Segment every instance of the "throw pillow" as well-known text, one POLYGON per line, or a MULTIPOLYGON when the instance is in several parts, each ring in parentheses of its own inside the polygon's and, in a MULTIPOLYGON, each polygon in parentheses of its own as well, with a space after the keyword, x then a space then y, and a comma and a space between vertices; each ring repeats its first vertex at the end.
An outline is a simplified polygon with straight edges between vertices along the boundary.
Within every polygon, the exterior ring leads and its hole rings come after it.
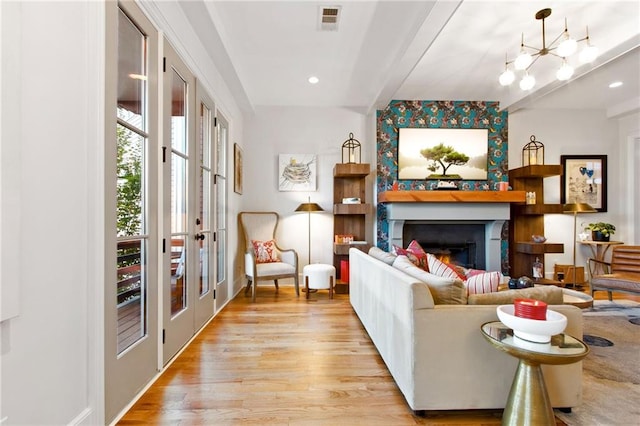
POLYGON ((430 253, 427 254, 429 272, 442 277, 456 279, 460 279, 460 277, 456 271, 444 262, 440 261, 437 257, 430 253))
POLYGON ((486 272, 476 273, 465 280, 465 286, 467 290, 467 295, 489 293, 498 291, 498 289, 501 279, 501 273, 496 271, 486 272))
POLYGON ((412 240, 405 250, 401 247, 394 245, 392 245, 397 255, 403 255, 407 257, 412 263, 426 271, 429 271, 429 267, 427 258, 427 254, 416 240, 412 240))
POLYGON ((251 240, 252 243, 257 264, 264 263, 268 263, 279 262, 280 260, 277 256, 277 252, 276 245, 274 240, 265 241, 251 240))
POLYGON ((432 296, 435 304, 466 304, 466 290, 462 281, 457 278, 446 278, 438 276, 423 270, 415 265, 405 256, 399 255, 394 262, 392 266, 413 277, 427 285, 432 296))

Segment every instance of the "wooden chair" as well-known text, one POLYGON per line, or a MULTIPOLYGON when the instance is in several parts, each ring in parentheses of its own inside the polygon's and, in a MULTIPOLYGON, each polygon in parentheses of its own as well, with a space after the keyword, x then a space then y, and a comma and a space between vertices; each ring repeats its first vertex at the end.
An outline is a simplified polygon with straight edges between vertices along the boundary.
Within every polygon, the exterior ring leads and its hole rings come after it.
POLYGON ((245 272, 247 283, 245 294, 252 288, 252 302, 256 301, 256 286, 258 281, 273 280, 277 291, 278 287, 278 279, 293 278, 295 287, 296 295, 299 295, 298 268, 298 256, 296 251, 292 249, 284 249, 275 244, 276 252, 279 262, 258 263, 252 241, 259 241, 263 242, 274 240, 280 216, 275 212, 241 212, 238 217, 245 237, 245 272))
POLYGON ((636 294, 640 294, 640 246, 622 245, 613 247, 612 252, 611 262, 600 261, 592 258, 588 259, 590 275, 590 284, 592 298, 595 290, 603 290, 608 292, 608 299, 612 301, 612 291, 622 292, 636 294))

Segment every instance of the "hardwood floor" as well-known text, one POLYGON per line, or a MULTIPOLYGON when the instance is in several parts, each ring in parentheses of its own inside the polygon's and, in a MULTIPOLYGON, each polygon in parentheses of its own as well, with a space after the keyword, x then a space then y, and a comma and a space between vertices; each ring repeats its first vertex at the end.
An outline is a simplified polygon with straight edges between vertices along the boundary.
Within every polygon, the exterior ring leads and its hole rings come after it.
POLYGON ((348 295, 338 294, 330 301, 326 290, 312 293, 308 301, 303 295, 296 299, 293 287, 281 286, 277 295, 271 285, 258 286, 257 303, 253 304, 242 292, 210 323, 120 421, 120 425, 155 424, 237 424, 284 425, 295 424, 350 425, 363 424, 372 425, 455 424, 459 425, 500 424, 501 410, 488 410, 430 413, 428 418, 418 418, 408 406, 349 304, 348 295))
MULTIPOLYGON (((200 424, 214 425, 233 424, 287 425, 296 424, 323 425, 496 425, 501 423, 501 410, 478 410, 429 412, 427 417, 419 417, 409 408, 349 303, 348 295, 337 294, 329 301, 327 290, 311 293, 309 301, 303 296, 296 299, 293 287, 281 286, 277 294, 273 286, 259 285, 256 304, 242 292, 208 325, 118 423, 122 425, 159 424, 185 425, 200 424)), ((601 292, 596 299, 606 299, 606 292, 601 292)), ((617 294, 616 298, 637 298, 617 294)))

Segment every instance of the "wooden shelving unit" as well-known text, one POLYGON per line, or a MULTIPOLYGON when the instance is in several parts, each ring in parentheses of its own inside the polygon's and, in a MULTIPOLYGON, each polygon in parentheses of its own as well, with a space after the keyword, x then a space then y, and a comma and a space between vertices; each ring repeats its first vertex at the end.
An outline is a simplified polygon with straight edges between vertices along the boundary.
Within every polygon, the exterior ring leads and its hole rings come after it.
POLYGON ((366 251, 370 248, 372 239, 372 206, 366 197, 367 178, 370 173, 370 164, 342 164, 338 163, 334 168, 334 205, 333 209, 334 219, 334 235, 352 235, 357 244, 333 243, 333 260, 337 275, 336 280, 336 293, 348 294, 348 284, 340 279, 341 267, 341 261, 348 260, 348 254, 349 248, 354 247, 366 251), (342 204, 343 198, 360 198, 361 204, 342 204))
MULTIPOLYGON (((509 259, 510 269, 509 274, 513 277, 532 276, 532 266, 536 258, 544 264, 544 258, 546 253, 564 253, 564 247, 562 243, 547 242, 543 243, 536 243, 531 240, 531 235, 544 235, 544 214, 562 214, 562 204, 544 204, 544 178, 563 175, 563 169, 561 165, 531 165, 509 170, 509 176, 510 184, 514 191, 536 192, 536 203, 531 205, 521 204, 511 204, 511 211, 509 243, 509 259)), ((550 284, 563 285, 559 281, 543 279, 542 284, 550 284)))

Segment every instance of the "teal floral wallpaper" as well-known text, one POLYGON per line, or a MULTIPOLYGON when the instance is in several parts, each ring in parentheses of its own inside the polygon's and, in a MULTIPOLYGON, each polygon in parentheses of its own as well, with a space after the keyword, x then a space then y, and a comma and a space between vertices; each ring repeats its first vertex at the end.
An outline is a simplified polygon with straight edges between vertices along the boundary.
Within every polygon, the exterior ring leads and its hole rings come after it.
MULTIPOLYGON (((507 122, 507 111, 499 111, 499 103, 490 101, 464 101, 394 100, 383 110, 377 110, 377 165, 376 188, 378 193, 391 189, 395 180, 399 190, 432 190, 437 181, 427 180, 398 180, 398 129, 406 127, 417 128, 488 128, 488 159, 487 180, 478 181, 464 180, 459 183, 461 190, 480 190, 493 189, 496 182, 508 181, 507 140, 508 129, 507 122)), ((388 228, 386 220, 386 212, 383 205, 377 205, 377 245, 384 249, 388 249, 388 228)), ((503 246, 506 250, 507 229, 503 230, 503 246)))

